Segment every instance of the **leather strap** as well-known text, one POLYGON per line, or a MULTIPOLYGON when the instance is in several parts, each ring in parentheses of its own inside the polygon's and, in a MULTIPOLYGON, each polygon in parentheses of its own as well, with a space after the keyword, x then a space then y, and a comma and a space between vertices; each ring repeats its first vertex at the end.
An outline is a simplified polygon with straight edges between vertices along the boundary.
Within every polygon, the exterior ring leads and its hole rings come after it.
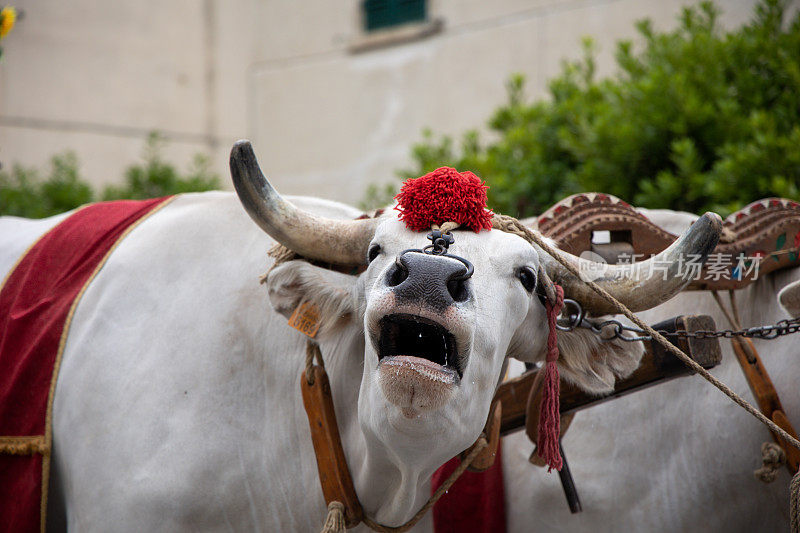
POLYGON ((334 501, 341 502, 344 506, 345 523, 348 528, 357 525, 363 519, 363 511, 355 490, 343 450, 335 414, 329 381, 323 366, 314 365, 310 368, 312 378, 308 379, 305 370, 300 378, 303 401, 308 420, 317 463, 321 487, 327 505, 334 501))
POLYGON ((544 379, 544 373, 540 370, 536 374, 527 399, 525 419, 525 428, 526 434, 534 444, 538 442, 538 430, 544 379))

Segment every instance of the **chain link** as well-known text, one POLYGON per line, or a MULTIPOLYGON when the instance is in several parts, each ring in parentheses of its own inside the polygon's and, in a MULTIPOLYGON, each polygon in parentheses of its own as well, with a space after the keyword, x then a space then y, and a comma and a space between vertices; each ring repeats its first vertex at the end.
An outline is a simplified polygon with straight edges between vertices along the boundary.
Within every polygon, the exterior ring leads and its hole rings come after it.
MULTIPOLYGON (((600 322, 593 322, 585 318, 584 312, 580 305, 573 300, 565 299, 565 306, 558 324, 558 329, 564 331, 570 331, 578 327, 592 330, 596 334, 604 341, 619 340, 630 342, 653 340, 651 336, 647 335, 645 331, 639 328, 626 325, 617 320, 611 319, 600 322), (631 333, 634 335, 627 336, 623 333, 631 333)), ((740 329, 708 330, 687 331, 683 330, 676 331, 656 330, 665 337, 692 338, 726 338, 741 337, 765 339, 774 339, 781 336, 797 333, 800 329, 800 317, 781 320, 774 324, 740 329)))

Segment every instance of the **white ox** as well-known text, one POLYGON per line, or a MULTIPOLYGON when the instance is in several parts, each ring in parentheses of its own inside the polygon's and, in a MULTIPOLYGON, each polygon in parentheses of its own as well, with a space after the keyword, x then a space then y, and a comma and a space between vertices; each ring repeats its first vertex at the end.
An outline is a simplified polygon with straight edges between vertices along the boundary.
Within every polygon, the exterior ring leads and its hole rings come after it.
MULTIPOLYGON (((274 242, 247 219, 234 196, 222 193, 183 195, 132 231, 86 291, 76 310, 62 360, 54 406, 54 464, 51 481, 50 528, 95 531, 233 530, 237 531, 318 530, 326 512, 299 390, 305 338, 287 326, 285 316, 301 301, 312 301, 327 318, 318 336, 330 378, 345 453, 364 512, 382 523, 397 525, 410 518, 428 497, 432 471, 477 439, 508 355, 523 361, 542 360, 546 336, 544 309, 534 290, 546 272, 597 314, 608 310, 546 256, 517 236, 500 232, 457 232, 452 251, 474 263, 476 273, 463 283, 446 283, 461 272, 459 262, 412 253, 398 263, 402 251, 427 245, 424 233, 409 232, 391 213, 376 220, 352 221, 359 213, 341 204, 298 198, 286 203, 262 177, 247 143, 234 147, 232 168, 241 199, 251 216, 278 241, 307 257, 347 264, 370 262, 365 273, 352 277, 296 260, 277 267, 269 277, 267 299, 257 278, 269 265, 263 254, 274 242), (409 341, 422 334, 425 344, 409 341)), ((562 374, 588 390, 605 391, 636 366, 642 350, 637 344, 605 343, 582 331, 562 335, 562 374)), ((550 521, 563 503, 554 476, 532 484, 539 471, 518 461, 531 447, 509 438, 505 444, 511 529, 530 530, 538 526, 571 527, 550 521)), ((28 245, 63 217, 40 221, 0 220, 0 274, 5 274, 28 245)), ((640 311, 674 295, 685 284, 674 277, 665 282, 648 280, 639 286, 600 280, 612 293, 640 311)), ((678 253, 706 253, 715 245, 720 226, 714 217, 705 217, 656 260, 674 260, 678 253)), ((590 428, 575 427, 566 438, 581 489, 579 456, 614 458, 619 451, 590 428), (582 431, 587 440, 582 449, 572 443, 582 431)), ((626 470, 601 472, 592 482, 607 485, 605 505, 642 455, 656 467, 635 477, 639 484, 670 466, 656 462, 664 452, 655 446, 631 458, 626 470)), ((630 500, 596 509, 611 513, 610 530, 625 519, 612 513, 636 511, 630 500)), ((650 513, 685 511, 672 500, 649 502, 650 513)), ((640 411, 658 419, 669 409, 665 402, 640 411)), ((652 481, 652 490, 677 491, 664 485, 667 474, 652 481)), ((622 431, 631 420, 615 420, 604 430, 622 431)), ((594 507, 588 486, 584 493, 585 507, 594 507)), ((675 487, 697 483, 683 478, 675 487)), ((427 518, 418 529, 431 529, 427 518)))

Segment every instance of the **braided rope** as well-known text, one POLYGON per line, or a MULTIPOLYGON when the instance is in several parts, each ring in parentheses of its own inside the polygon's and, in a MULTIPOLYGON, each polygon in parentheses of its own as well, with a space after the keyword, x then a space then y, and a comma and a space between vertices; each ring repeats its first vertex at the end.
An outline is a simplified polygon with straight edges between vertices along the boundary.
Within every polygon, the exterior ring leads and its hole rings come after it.
POLYGON ((328 504, 328 513, 324 524, 321 533, 341 533, 346 531, 346 522, 344 514, 345 510, 344 505, 338 501, 333 501, 328 504))
POLYGON ((441 226, 434 224, 431 225, 432 230, 438 230, 444 233, 448 233, 460 227, 460 225, 458 222, 450 221, 446 221, 441 224, 441 226))

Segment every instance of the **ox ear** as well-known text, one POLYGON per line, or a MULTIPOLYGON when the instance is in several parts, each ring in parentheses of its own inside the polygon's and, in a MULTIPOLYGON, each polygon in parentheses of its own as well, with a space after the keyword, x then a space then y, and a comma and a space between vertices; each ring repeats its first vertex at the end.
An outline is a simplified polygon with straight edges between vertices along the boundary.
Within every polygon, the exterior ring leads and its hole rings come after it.
POLYGON ((592 393, 601 394, 613 391, 616 380, 627 377, 639 366, 644 350, 643 342, 629 342, 616 339, 605 342, 589 329, 577 328, 569 332, 558 331, 558 343, 560 352, 559 363, 559 370, 562 377, 586 391, 592 393))
MULTIPOLYGON (((628 376, 638 367, 645 348, 641 342, 628 342, 617 339, 604 341, 589 329, 577 328, 571 331, 557 331, 560 356, 558 361, 559 371, 563 378, 588 392, 599 394, 611 392, 617 380, 628 376)), ((508 355, 526 362, 544 361, 546 354, 546 340, 548 333, 546 318, 543 307, 537 305, 530 313, 523 326, 516 333, 510 345, 508 355)))
POLYGON ((787 285, 778 292, 778 300, 780 304, 789 315, 794 318, 800 317, 800 279, 787 285))
POLYGON ((320 313, 319 334, 323 335, 328 332, 351 323, 355 318, 358 307, 355 291, 359 278, 312 265, 303 260, 293 260, 280 265, 271 270, 265 281, 271 304, 276 311, 288 319, 299 306, 305 303, 312 303, 320 313))

